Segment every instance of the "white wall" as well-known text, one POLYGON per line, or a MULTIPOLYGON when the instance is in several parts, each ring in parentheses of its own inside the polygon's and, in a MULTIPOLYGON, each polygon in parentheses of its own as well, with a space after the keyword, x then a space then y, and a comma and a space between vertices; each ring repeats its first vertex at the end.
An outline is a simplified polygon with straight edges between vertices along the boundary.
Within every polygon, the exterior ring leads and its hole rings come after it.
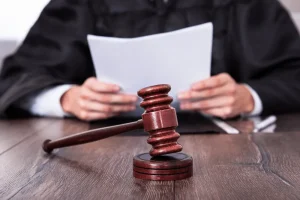
POLYGON ((0 39, 11 39, 20 41, 25 37, 30 28, 36 20, 44 7, 50 0, 0 0, 0 39))
POLYGON ((294 21, 297 26, 299 31, 300 31, 300 0, 280 0, 280 2, 282 2, 285 7, 291 12, 291 16, 292 16, 294 21))
POLYGON ((292 12, 300 12, 300 1, 298 0, 280 0, 280 2, 281 2, 292 12))
POLYGON ((294 13, 292 14, 294 21, 298 28, 298 29, 300 33, 300 12, 296 12, 298 13, 294 13))
POLYGON ((32 25, 34 24, 40 13, 45 6, 50 0, 0 0, 0 69, 1 71, 1 66, 4 58, 9 54, 13 53, 17 47, 23 40, 27 34, 32 25))

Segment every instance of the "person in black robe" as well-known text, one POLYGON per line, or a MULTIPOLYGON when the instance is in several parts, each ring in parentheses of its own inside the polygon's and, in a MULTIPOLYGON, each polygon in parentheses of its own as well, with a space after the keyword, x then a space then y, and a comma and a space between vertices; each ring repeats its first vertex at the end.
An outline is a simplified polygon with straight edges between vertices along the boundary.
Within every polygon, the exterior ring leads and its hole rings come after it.
POLYGON ((62 111, 62 116, 73 115, 84 120, 102 119, 117 115, 134 109, 136 97, 119 93, 119 87, 109 83, 104 83, 94 78, 95 73, 87 41, 87 35, 90 34, 113 37, 130 38, 172 31, 208 22, 212 22, 214 26, 212 60, 212 77, 206 80, 197 82, 191 86, 190 90, 178 94, 182 110, 196 110, 204 113, 226 118, 244 114, 271 114, 300 111, 300 39, 299 34, 288 13, 277 0, 272 0, 52 0, 45 8, 37 21, 31 29, 23 43, 16 52, 5 60, 0 77, 0 113, 2 117, 22 116, 30 114, 51 116, 56 114, 46 111, 52 101, 44 101, 53 96, 55 90, 64 91, 59 100, 62 111), (38 97, 45 100, 37 101, 38 97))

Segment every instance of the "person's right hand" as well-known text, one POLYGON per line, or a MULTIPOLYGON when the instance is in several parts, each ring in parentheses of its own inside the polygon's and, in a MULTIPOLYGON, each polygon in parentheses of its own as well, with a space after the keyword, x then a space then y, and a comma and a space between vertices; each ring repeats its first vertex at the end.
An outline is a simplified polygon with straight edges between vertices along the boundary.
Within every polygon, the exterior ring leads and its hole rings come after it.
POLYGON ((89 121, 101 119, 106 119, 119 114, 125 112, 131 111, 136 109, 136 103, 138 98, 136 95, 132 95, 119 93, 120 87, 114 84, 105 83, 100 81, 93 77, 86 79, 82 86, 75 86, 70 89, 64 93, 61 99, 61 105, 64 111, 74 115, 78 118, 82 120, 89 121))

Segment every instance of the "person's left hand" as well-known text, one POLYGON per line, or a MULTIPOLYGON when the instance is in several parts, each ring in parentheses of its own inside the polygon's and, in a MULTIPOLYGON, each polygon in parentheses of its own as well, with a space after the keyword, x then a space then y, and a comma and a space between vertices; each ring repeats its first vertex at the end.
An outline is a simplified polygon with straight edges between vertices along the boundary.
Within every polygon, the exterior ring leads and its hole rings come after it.
POLYGON ((254 107, 254 101, 252 96, 249 90, 245 86, 241 84, 237 84, 233 78, 227 73, 224 73, 211 77, 205 80, 194 83, 188 91, 184 91, 178 94, 178 97, 180 101, 180 108, 183 110, 196 110, 201 112, 207 114, 223 118, 227 118, 234 117, 240 114, 245 113, 249 113, 253 111, 254 107))

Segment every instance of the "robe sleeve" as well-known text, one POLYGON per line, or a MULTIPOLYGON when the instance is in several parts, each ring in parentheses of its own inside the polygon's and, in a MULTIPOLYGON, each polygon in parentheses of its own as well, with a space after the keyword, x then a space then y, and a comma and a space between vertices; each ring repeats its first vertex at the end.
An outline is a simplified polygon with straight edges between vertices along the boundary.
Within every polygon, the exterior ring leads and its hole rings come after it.
POLYGON ((87 78, 94 75, 94 70, 87 42, 87 34, 93 34, 94 28, 94 20, 90 12, 89 5, 87 0, 51 0, 49 4, 43 10, 39 18, 30 30, 24 41, 15 53, 9 57, 4 62, 0 77, 0 116, 6 116, 13 115, 18 116, 21 111, 14 108, 14 103, 26 98, 30 94, 35 93, 49 87, 62 84, 81 84, 87 78))
POLYGON ((263 107, 263 114, 272 114, 296 111, 300 111, 300 36, 289 14, 281 4, 275 0, 253 0, 249 1, 245 0, 236 7, 236 9, 233 13, 232 28, 232 47, 235 59, 233 63, 236 65, 235 73, 237 73, 238 81, 245 82, 257 92, 262 101, 263 107))

